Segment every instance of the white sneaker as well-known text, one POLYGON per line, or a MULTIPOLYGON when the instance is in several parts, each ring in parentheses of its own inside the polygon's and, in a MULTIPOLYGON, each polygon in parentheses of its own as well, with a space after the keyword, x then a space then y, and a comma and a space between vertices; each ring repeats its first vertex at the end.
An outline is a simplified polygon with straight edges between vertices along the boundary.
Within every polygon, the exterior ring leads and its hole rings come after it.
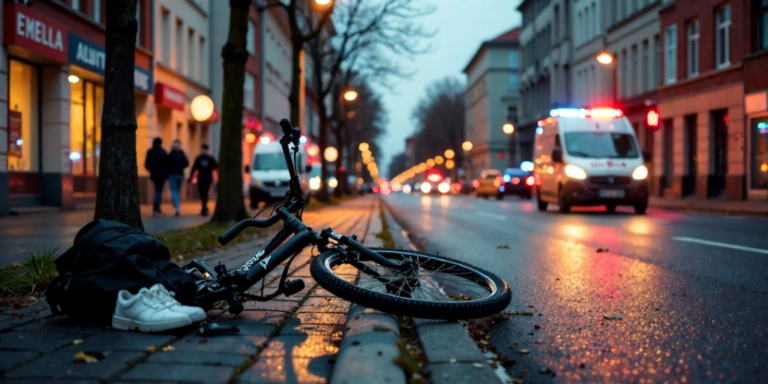
POLYGON ((176 312, 184 313, 190 318, 192 322, 198 322, 206 320, 206 314, 202 308, 182 305, 174 298, 175 294, 176 293, 167 291, 165 287, 159 283, 150 288, 150 292, 162 303, 168 306, 168 308, 176 312))
POLYGON ((138 330, 142 332, 159 332, 182 327, 192 324, 190 317, 183 313, 171 310, 167 305, 157 299, 154 294, 144 287, 135 296, 125 290, 120 291, 118 295, 115 311, 112 322, 112 327, 121 330, 138 330))

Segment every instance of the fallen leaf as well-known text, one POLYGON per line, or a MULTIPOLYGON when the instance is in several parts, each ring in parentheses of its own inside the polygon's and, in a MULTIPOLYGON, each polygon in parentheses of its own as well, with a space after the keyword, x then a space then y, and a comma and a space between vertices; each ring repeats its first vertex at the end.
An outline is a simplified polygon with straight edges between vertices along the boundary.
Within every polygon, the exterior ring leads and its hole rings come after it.
POLYGON ((455 358, 451 358, 450 360, 449 358, 449 363, 453 364, 457 362, 457 359, 455 358))
POLYGON ((89 364, 92 363, 96 363, 103 359, 104 359, 104 354, 97 352, 83 352, 81 351, 74 356, 74 362, 85 363, 89 364))
POLYGON ((530 353, 530 349, 524 348, 520 349, 518 349, 518 352, 522 354, 525 354, 530 353))
POLYGON ((82 339, 76 339, 74 340, 73 341, 73 345, 78 345, 84 342, 83 341, 82 339))
POLYGON ((536 340, 535 339, 534 344, 541 344, 541 340, 536 340))
POLYGON ((483 364, 479 363, 473 363, 473 365, 475 368, 479 368, 480 369, 484 367, 483 364))
POLYGON ((152 352, 156 352, 157 348, 154 346, 148 346, 146 349, 147 351, 152 352))
POLYGON ((370 308, 366 308, 364 312, 367 313, 374 313, 374 310, 370 308))
POLYGON ((537 324, 538 325, 534 325, 535 330, 536 329, 540 329, 541 327, 541 326, 537 324))
POLYGON ((170 345, 166 345, 168 346, 161 347, 163 348, 161 349, 163 352, 172 351, 174 350, 174 347, 170 345))
POLYGON ((622 320, 623 318, 623 316, 619 314, 607 314, 609 315, 604 315, 603 318, 607 320, 622 320))
POLYGON ((609 252, 609 249, 605 248, 598 248, 596 252, 599 253, 609 252))
POLYGON ((511 248, 507 245, 500 245, 496 247, 499 249, 509 249, 511 248))

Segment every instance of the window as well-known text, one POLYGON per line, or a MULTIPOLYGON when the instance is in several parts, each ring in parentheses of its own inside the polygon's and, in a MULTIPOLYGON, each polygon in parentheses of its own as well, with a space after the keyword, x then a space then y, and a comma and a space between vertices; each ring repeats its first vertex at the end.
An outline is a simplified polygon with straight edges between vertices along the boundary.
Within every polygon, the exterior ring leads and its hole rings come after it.
POLYGON ((39 136, 40 132, 38 121, 40 104, 38 94, 38 68, 22 62, 10 59, 8 78, 8 129, 7 170, 12 173, 11 177, 14 182, 10 184, 10 194, 33 193, 39 193, 39 191, 28 191, 40 187, 34 187, 37 183, 27 179, 24 175, 14 174, 18 172, 34 172, 35 178, 39 169, 39 136))
POLYGON ((730 65, 730 38, 731 16, 731 7, 728 5, 717 10, 716 21, 716 57, 717 67, 720 68, 725 67, 730 65))
POLYGON ((593 29, 593 35, 592 37, 596 36, 600 34, 600 21, 599 16, 597 12, 596 4, 593 2, 591 6, 592 6, 593 29))
POLYGON ((653 57, 653 68, 652 72, 653 84, 654 86, 662 84, 661 67, 661 49, 660 36, 655 34, 654 39, 654 44, 653 48, 654 52, 653 57))
POLYGON ((82 10, 82 8, 80 8, 84 5, 85 1, 81 2, 80 0, 71 0, 71 7, 75 10, 81 12, 82 10))
POLYGON ((199 41, 199 49, 198 51, 201 58, 202 58, 199 62, 200 80, 203 84, 207 84, 208 79, 207 78, 207 52, 205 42, 205 37, 200 36, 199 41))
POLYGON ((667 119, 662 122, 663 136, 663 163, 664 185, 665 188, 672 188, 672 180, 674 168, 674 134, 673 119, 667 119))
POLYGON ((255 80, 254 76, 250 73, 246 72, 245 74, 244 89, 244 107, 248 109, 255 109, 255 80))
POLYGON ((508 107, 507 110, 507 119, 506 121, 511 123, 513 124, 517 124, 518 116, 517 107, 508 107))
POLYGON ((584 42, 588 41, 591 39, 592 35, 592 25, 591 18, 588 6, 587 8, 584 12, 585 27, 585 31, 584 42))
POLYGON ((250 54, 255 55, 256 37, 256 27, 253 22, 249 20, 248 23, 247 41, 246 45, 247 50, 250 54))
POLYGON ((508 82, 509 90, 515 91, 519 90, 519 75, 517 74, 509 74, 508 82))
POLYGON ((101 4, 102 0, 94 0, 93 3, 93 18, 96 23, 101 23, 101 4))
POLYGON ((757 13, 758 17, 757 30, 759 35, 758 38, 758 49, 768 49, 768 0, 760 0, 757 13))
POLYGON ((666 48, 665 53, 665 84, 673 84, 676 80, 677 60, 677 50, 676 46, 677 30, 676 24, 666 28, 665 37, 665 44, 666 48))
POLYGON ((136 45, 141 46, 142 46, 141 39, 141 9, 140 4, 141 6, 141 1, 137 1, 136 6, 136 14, 137 28, 136 41, 136 45))
POLYGON ((515 50, 513 50, 508 52, 508 64, 510 68, 514 68, 516 69, 520 67, 520 64, 519 51, 515 50))
POLYGON ((644 93, 652 89, 652 84, 649 84, 649 71, 651 71, 649 64, 650 61, 649 42, 648 40, 644 40, 642 44, 642 62, 641 69, 642 73, 641 77, 641 91, 644 93))
POLYGON ((185 72, 184 71, 184 36, 183 21, 177 18, 176 21, 176 70, 181 73, 185 72))
POLYGON ((768 189, 768 117, 757 118, 751 120, 752 130, 752 155, 750 160, 752 169, 751 178, 751 189, 765 190, 768 189))
POLYGON ((197 71, 197 65, 198 61, 196 56, 195 43, 196 42, 195 35, 195 31, 191 27, 188 31, 187 46, 187 75, 192 78, 199 79, 197 71))
POLYGON ((582 16, 582 14, 579 10, 578 15, 578 21, 577 23, 578 27, 576 31, 576 37, 577 45, 581 43, 582 39, 583 31, 584 24, 582 16))
POLYGON ((560 28, 559 30, 560 22, 560 18, 559 5, 555 5, 554 8, 554 37, 556 42, 560 40, 560 28))
POLYGON ((160 53, 161 57, 160 58, 166 65, 170 67, 171 61, 171 53, 170 42, 171 38, 170 19, 170 14, 167 9, 161 8, 162 18, 162 32, 161 38, 162 46, 162 50, 160 53))
POLYGON ((625 97, 630 97, 629 90, 629 80, 628 55, 626 50, 623 50, 621 60, 622 65, 620 77, 621 83, 621 89, 620 94, 625 97))
POLYGON ((638 63, 638 49, 636 44, 631 47, 631 59, 632 57, 630 76, 630 91, 631 95, 636 95, 641 93, 637 84, 639 76, 638 75, 639 70, 638 63))
POLYGON ((692 77, 699 74, 699 53, 700 31, 700 24, 698 20, 688 23, 688 42, 687 63, 688 77, 692 77))

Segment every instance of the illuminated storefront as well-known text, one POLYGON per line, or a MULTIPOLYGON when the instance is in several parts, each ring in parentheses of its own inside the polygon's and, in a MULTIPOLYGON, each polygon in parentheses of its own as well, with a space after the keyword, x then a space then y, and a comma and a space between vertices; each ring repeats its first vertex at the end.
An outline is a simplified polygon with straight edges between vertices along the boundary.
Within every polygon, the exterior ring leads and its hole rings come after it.
POLYGON ((745 111, 747 114, 749 146, 748 164, 749 172, 748 184, 749 198, 754 199, 765 200, 768 195, 768 91, 762 91, 745 95, 745 111))

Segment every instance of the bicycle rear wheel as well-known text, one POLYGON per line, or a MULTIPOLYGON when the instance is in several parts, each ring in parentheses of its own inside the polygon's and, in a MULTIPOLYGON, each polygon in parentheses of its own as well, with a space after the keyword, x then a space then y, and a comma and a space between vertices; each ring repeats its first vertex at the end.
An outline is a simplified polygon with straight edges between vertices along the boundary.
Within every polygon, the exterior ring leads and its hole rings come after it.
POLYGON ((388 268, 370 261, 349 261, 337 250, 325 252, 312 261, 310 272, 319 285, 341 298, 367 307, 394 314, 433 319, 465 319, 489 316, 503 311, 511 301, 511 292, 508 284, 494 274, 460 261, 442 256, 409 250, 370 248, 387 259, 398 261, 409 259, 419 267, 407 273, 388 268))

